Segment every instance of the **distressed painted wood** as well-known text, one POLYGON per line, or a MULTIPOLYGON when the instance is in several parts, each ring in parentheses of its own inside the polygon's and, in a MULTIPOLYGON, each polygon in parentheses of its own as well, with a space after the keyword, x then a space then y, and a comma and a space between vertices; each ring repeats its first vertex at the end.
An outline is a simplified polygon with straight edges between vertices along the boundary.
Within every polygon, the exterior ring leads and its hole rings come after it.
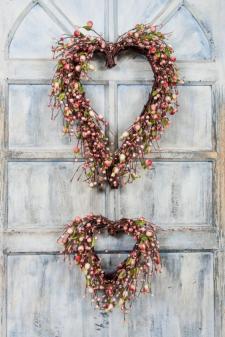
POLYGON ((175 49, 178 58, 184 60, 188 59, 189 60, 199 60, 210 59, 211 55, 210 45, 206 35, 203 29, 196 20, 192 13, 184 6, 178 8, 175 13, 164 26, 163 29, 164 32, 173 32, 171 38, 171 42, 175 49), (174 29, 178 26, 181 28, 178 30, 174 29), (182 42, 185 41, 185 43, 182 42))
MULTIPOLYGON (((63 225, 62 228, 54 230, 50 229, 41 232, 40 230, 36 229, 9 229, 4 232, 5 240, 3 243, 3 251, 6 253, 20 253, 18 252, 29 253, 46 252, 51 254, 55 252, 61 251, 62 247, 57 242, 58 239, 63 229, 63 225)), ((157 230, 158 239, 160 243, 160 249, 163 251, 178 251, 189 250, 194 252, 197 251, 216 250, 219 244, 219 238, 215 235, 216 233, 214 229, 210 228, 204 228, 181 228, 166 230, 161 229, 157 230)), ((105 253, 110 252, 125 252, 130 251, 133 247, 134 243, 133 239, 127 236, 109 237, 103 233, 97 237, 96 246, 96 251, 105 253)))
MULTIPOLYGON (((149 67, 149 63, 143 58, 137 57, 137 55, 129 52, 129 56, 125 54, 124 57, 119 58, 119 66, 115 67, 110 70, 106 70, 102 62, 93 62, 96 69, 96 71, 92 73, 92 79, 95 81, 109 80, 126 82, 129 81, 135 81, 133 82, 142 81, 153 80, 152 74, 149 67), (129 71, 129 69, 133 69, 133 71, 129 71)), ((55 62, 50 60, 44 60, 38 59, 31 62, 28 62, 24 60, 3 60, 5 73, 13 84, 16 80, 24 83, 24 79, 26 79, 28 72, 30 81, 49 80, 52 76, 55 64, 55 62)), ((216 81, 218 70, 214 62, 197 63, 191 62, 191 64, 187 64, 186 62, 179 62, 179 70, 182 78, 188 83, 192 82, 196 83, 201 82, 201 84, 212 84, 216 81)))
MULTIPOLYGON (((123 337, 152 336, 152 331, 157 331, 157 337, 176 337, 211 337, 213 333, 213 285, 213 257, 211 253, 170 253, 163 255, 163 273, 154 280, 152 288, 154 296, 140 297, 133 307, 127 321, 123 323, 123 317, 118 311, 109 317, 103 316, 91 307, 89 295, 85 299, 84 282, 83 276, 78 268, 64 263, 62 256, 40 255, 8 255, 8 294, 7 309, 8 325, 7 330, 9 336, 53 336, 68 337, 73 334, 74 330, 79 331, 79 336, 113 336, 117 335, 123 337)), ((118 255, 111 258, 102 256, 104 269, 113 268, 115 261, 119 261, 123 257, 118 255)))
MULTIPOLYGON (((175 7, 170 13, 164 23, 163 31, 167 33, 173 33, 170 39, 176 51, 176 54, 179 59, 186 60, 196 60, 209 59, 211 55, 210 45, 203 27, 199 25, 189 7, 184 5, 175 7), (175 28, 179 26, 179 30, 175 28)), ((134 1, 123 0, 118 2, 118 33, 120 34, 129 29, 138 22, 144 22, 144 23, 153 21, 159 15, 160 11, 164 12, 169 2, 165 0, 159 1, 152 1, 150 2, 145 0, 141 7, 137 1, 134 1), (128 20, 124 20, 124 11, 128 12, 128 20)), ((179 4, 182 4, 181 0, 179 4)))
POLYGON ((15 227, 25 228, 34 227, 54 227, 60 226, 64 223, 72 220, 76 215, 84 216, 90 212, 101 213, 105 214, 105 199, 104 194, 95 190, 88 189, 84 182, 77 183, 76 178, 71 182, 74 174, 78 168, 79 164, 70 163, 66 162, 62 163, 56 162, 37 163, 25 162, 21 163, 17 162, 10 162, 8 165, 8 175, 9 179, 8 190, 8 227, 15 227))
MULTIPOLYGON (((206 163, 162 163, 156 162, 152 171, 143 171, 140 179, 134 183, 120 190, 118 212, 118 217, 130 217, 145 216, 160 225, 182 225, 191 226, 212 224, 212 184, 211 165, 206 163), (149 191, 149 194, 144 191, 149 191)), ((68 163, 10 162, 8 166, 8 222, 10 227, 29 227, 41 225, 49 227, 58 225, 78 214, 83 215, 87 212, 104 212, 104 194, 87 188, 84 183, 77 183, 75 178, 72 184, 70 180, 79 164, 68 163), (94 195, 100 195, 97 199, 94 195)))
MULTIPOLYGON (((225 181, 224 177, 225 157, 224 62, 225 58, 224 31, 225 3, 221 0, 210 1, 206 0, 157 0, 136 2, 132 0, 63 0, 18 1, 4 0, 0 4, 0 168, 0 337, 34 337, 51 336, 66 337, 78 332, 81 337, 103 336, 140 337, 223 337, 225 333, 223 324, 224 300, 224 279, 225 181), (142 174, 142 179, 118 192, 108 190, 101 194, 91 190, 83 183, 69 182, 75 166, 72 162, 71 143, 61 135, 61 119, 51 123, 47 106, 47 92, 55 64, 50 58, 51 54, 49 47, 60 32, 73 32, 75 24, 81 24, 90 19, 94 21, 96 29, 110 40, 115 40, 117 36, 139 22, 152 22, 162 25, 162 30, 173 33, 168 40, 174 45, 180 73, 184 83, 180 90, 180 112, 173 118, 171 126, 151 155, 154 160, 154 170, 142 174), (83 215, 91 211, 102 213, 112 218, 143 215, 151 218, 161 226, 158 235, 163 253, 163 273, 155 280, 153 289, 155 296, 147 299, 140 298, 134 305, 129 319, 126 323, 118 311, 107 317, 94 310, 83 296, 84 287, 79 270, 68 266, 58 254, 61 248, 56 242, 64 223, 77 214, 83 215)), ((96 71, 91 74, 92 80, 87 89, 94 106, 109 119, 115 141, 124 128, 139 112, 153 79, 149 65, 144 58, 134 53, 123 53, 117 58, 118 66, 110 70, 105 71, 104 60, 95 59, 96 71)), ((98 237, 96 249, 104 254, 106 266, 112 268, 132 246, 133 242, 126 237, 119 239, 103 235, 98 237)))
POLYGON ((54 43, 54 38, 63 34, 63 30, 59 28, 57 24, 52 20, 40 5, 36 5, 29 11, 28 15, 26 15, 21 24, 17 29, 12 39, 9 49, 9 54, 10 58, 41 58, 51 58, 51 48, 54 43), (29 25, 30 29, 26 30, 29 25), (20 48, 22 44, 23 48, 20 48))
MULTIPOLYGON (((161 141, 155 145, 156 150, 174 149, 179 150, 207 150, 212 149, 212 122, 213 118, 212 107, 212 101, 211 86, 194 86, 185 86, 179 87, 179 111, 176 115, 171 117, 171 126, 163 133, 161 141)), ((120 136, 127 125, 132 124, 133 120, 137 117, 142 110, 143 106, 147 100, 149 93, 149 85, 138 84, 128 85, 122 84, 118 86, 118 135, 120 136)))
POLYGON ((150 219, 161 226, 177 226, 182 225, 191 226, 212 224, 212 167, 210 163, 170 162, 163 163, 155 162, 154 167, 151 171, 142 172, 141 178, 134 183, 127 186, 126 189, 121 189, 118 194, 119 203, 118 216, 128 216, 132 217, 142 215, 150 219))
POLYGON ((159 13, 165 9, 169 2, 169 0, 152 0, 154 1, 143 0, 141 6, 134 0, 129 1, 127 0, 121 0, 117 2, 117 7, 118 17, 117 21, 118 27, 118 33, 119 35, 132 28, 139 22, 147 23, 152 21, 159 13), (124 13, 126 13, 126 21, 124 18, 124 13))
MULTIPOLYGON (((72 22, 72 26, 74 26, 74 23, 81 26, 85 24, 91 18, 95 25, 96 31, 106 36, 107 36, 107 31, 108 29, 106 20, 108 16, 107 5, 107 1, 101 0, 91 0, 93 1, 85 0, 80 1, 78 0, 68 0, 64 2, 63 8, 63 12, 68 21, 72 22)), ((53 5, 56 8, 61 9, 62 5, 60 0, 56 0, 53 5)), ((48 1, 45 2, 48 3, 48 1)))
MULTIPOLYGON (((54 148, 58 150, 61 148, 69 148, 70 150, 74 143, 74 140, 70 141, 70 138, 63 135, 63 120, 61 114, 60 114, 52 120, 51 117, 52 115, 51 110, 48 106, 49 100, 50 86, 38 84, 31 85, 27 84, 25 85, 20 84, 16 85, 9 85, 9 134, 9 148, 36 148, 54 148), (20 105, 16 104, 19 100, 20 105)), ((91 101, 93 108, 101 114, 104 115, 105 109, 105 90, 104 85, 86 85, 85 88, 87 96, 91 101)))

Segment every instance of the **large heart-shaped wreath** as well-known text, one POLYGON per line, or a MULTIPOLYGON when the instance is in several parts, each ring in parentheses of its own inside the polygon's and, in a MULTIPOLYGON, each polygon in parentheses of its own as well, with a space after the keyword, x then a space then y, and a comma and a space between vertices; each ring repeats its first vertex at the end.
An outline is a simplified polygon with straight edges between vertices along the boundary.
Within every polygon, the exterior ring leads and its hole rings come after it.
POLYGON ((110 311, 118 304, 125 313, 128 310, 127 303, 132 301, 139 293, 150 293, 150 285, 152 272, 160 270, 160 261, 159 248, 156 236, 155 227, 143 218, 135 219, 123 219, 114 222, 102 216, 89 215, 83 218, 77 217, 72 223, 68 224, 66 229, 59 239, 58 242, 64 245, 64 253, 74 255, 74 259, 85 273, 86 277, 86 286, 93 297, 97 308, 106 311, 110 311), (133 249, 125 260, 119 264, 115 271, 107 274, 101 267, 101 261, 94 249, 97 234, 101 232, 105 228, 111 236, 120 233, 124 233, 132 236, 136 242, 133 249))
MULTIPOLYGON (((166 37, 153 26, 148 24, 139 24, 133 29, 119 37, 115 43, 110 43, 104 40, 100 35, 94 36, 84 35, 80 30, 76 30, 73 36, 65 36, 61 38, 53 49, 58 61, 57 69, 52 82, 51 103, 53 109, 62 110, 64 117, 64 132, 77 137, 79 143, 74 148, 74 153, 83 155, 85 159, 83 167, 88 182, 91 187, 97 186, 102 187, 106 181, 115 189, 122 183, 130 182, 137 178, 137 163, 139 159, 143 168, 150 168, 152 164, 151 159, 145 159, 145 155, 151 151, 150 144, 154 141, 159 140, 162 132, 169 124, 169 115, 175 114, 177 110, 177 91, 178 75, 174 63, 176 59, 172 54, 174 49, 165 42, 166 37), (84 89, 80 79, 88 79, 87 72, 94 69, 90 63, 95 53, 99 52, 105 55, 107 68, 115 67, 115 58, 121 51, 131 48, 146 56, 154 74, 154 82, 148 99, 141 113, 130 127, 121 135, 122 143, 119 149, 112 153, 110 149, 110 143, 104 129, 107 124, 103 116, 94 111, 85 95, 84 89), (127 176, 126 181, 120 178, 127 176)), ((95 32, 92 28, 92 22, 90 20, 84 28, 95 32)))

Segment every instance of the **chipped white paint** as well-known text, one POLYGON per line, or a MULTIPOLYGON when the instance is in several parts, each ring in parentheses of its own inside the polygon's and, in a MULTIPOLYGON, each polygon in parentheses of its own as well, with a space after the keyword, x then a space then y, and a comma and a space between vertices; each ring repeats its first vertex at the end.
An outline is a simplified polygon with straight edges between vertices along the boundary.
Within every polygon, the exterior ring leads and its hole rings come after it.
MULTIPOLYGON (((30 85, 31 84, 24 85, 9 85, 9 148, 32 148, 36 147, 44 149, 53 148, 57 149, 66 147, 72 149, 73 141, 63 135, 63 122, 61 114, 59 113, 58 117, 53 120, 51 118, 51 111, 48 107, 49 99, 50 86, 38 84, 30 85), (20 102, 19 106, 17 102, 20 102)), ((86 85, 85 88, 87 96, 91 101, 94 109, 104 116, 105 108, 105 93, 104 86, 100 84, 101 85, 86 85)))
POLYGON ((172 33, 170 37, 171 43, 175 50, 178 59, 186 60, 197 60, 210 59, 211 53, 208 39, 207 38, 198 23, 189 11, 182 5, 177 11, 171 19, 165 24, 163 28, 163 32, 168 33, 172 33), (179 30, 175 28, 179 26, 179 30))
MULTIPOLYGON (((68 0, 63 2, 63 12, 67 19, 71 22, 73 26, 75 25, 83 26, 87 21, 91 19, 94 23, 95 28, 98 33, 107 35, 107 30, 105 30, 105 21, 108 15, 107 10, 107 2, 103 0, 97 0, 99 1, 94 0, 90 1, 91 0, 68 0)), ((61 0, 56 0, 52 3, 56 8, 62 10, 62 5, 61 0)))
POLYGON ((210 225, 212 222, 212 167, 210 163, 170 162, 154 162, 154 168, 150 171, 142 172, 141 178, 133 184, 128 185, 125 189, 121 189, 119 193, 119 203, 118 216, 133 217, 142 215, 150 219, 157 224, 162 225, 172 225, 176 226, 180 224, 188 226, 210 225))
MULTIPOLYGON (((34 336, 67 337, 73 335, 75 331, 79 331, 79 336, 95 336, 146 337, 152 336, 152 331, 156 332, 158 337, 212 337, 214 324, 212 319, 213 315, 213 257, 211 253, 170 253, 163 256, 163 273, 154 280, 152 289, 154 297, 141 295, 134 305, 125 323, 122 315, 116 311, 109 318, 102 315, 91 306, 89 295, 85 299, 84 279, 78 267, 74 267, 72 261, 65 264, 62 256, 39 255, 35 256, 28 255, 8 256, 8 295, 7 308, 8 324, 7 331, 9 336, 20 336, 27 337, 34 336), (9 275, 14 275, 13 279, 9 275)), ((103 266, 113 268, 115 264, 107 258, 103 266)), ((113 261, 119 261, 122 256, 113 256, 113 261)))
MULTIPOLYGON (((225 5, 223 0, 203 0, 172 1, 162 0, 144 1, 122 0, 61 0, 19 1, 5 0, 0 3, 0 113, 6 118, 0 122, 1 147, 0 190, 0 216, 1 220, 0 241, 0 337, 69 337, 75 333, 82 337, 111 337, 116 335, 123 337, 224 337, 221 321, 223 305, 223 239, 221 235, 225 221, 224 173, 225 151, 225 120, 223 87, 225 75, 224 29, 225 5), (185 81, 184 86, 180 87, 180 111, 172 120, 171 128, 164 134, 158 148, 153 151, 154 170, 147 172, 141 171, 142 177, 138 181, 122 190, 99 193, 88 188, 85 183, 70 180, 76 166, 72 162, 71 143, 61 133, 62 119, 51 122, 47 94, 55 63, 50 60, 52 39, 89 19, 94 21, 96 29, 112 40, 138 22, 145 22, 155 19, 164 25, 163 30, 174 32, 170 40, 175 48, 179 61, 180 74, 185 81), (134 305, 128 322, 124 322, 119 311, 108 317, 93 310, 88 300, 83 298, 84 286, 80 272, 63 263, 63 257, 57 255, 60 249, 56 241, 63 224, 79 213, 83 215, 91 211, 112 217, 145 215, 165 228, 159 231, 159 238, 163 251, 163 273, 153 282, 154 297, 139 298, 134 305)), ((97 111, 107 116, 116 140, 122 131, 138 114, 147 96, 152 74, 145 59, 134 53, 124 53, 118 59, 117 67, 106 71, 101 60, 96 60, 96 72, 92 73, 92 84, 87 87, 88 95, 97 111)), ((121 255, 133 245, 126 236, 121 239, 101 236, 98 240, 97 250, 111 249, 121 255)), ((116 254, 106 254, 105 261, 108 267, 114 267, 118 261, 116 254)))
MULTIPOLYGON (((212 148, 212 117, 213 119, 211 86, 199 86, 192 85, 179 87, 179 112, 170 118, 171 122, 170 128, 165 131, 159 144, 154 144, 155 147, 164 150, 211 150, 212 148)), ((139 84, 135 84, 126 85, 122 84, 118 86, 118 134, 120 136, 125 128, 132 123, 142 110, 143 106, 147 100, 149 93, 150 85, 139 84)))
POLYGON ((160 12, 164 10, 170 1, 168 0, 151 0, 153 1, 146 0, 142 0, 141 7, 138 1, 132 0, 120 0, 117 2, 118 12, 118 35, 122 34, 132 28, 138 23, 148 23, 152 21, 160 12), (124 13, 126 13, 126 19, 124 19, 124 13))
POLYGON ((30 11, 23 20, 21 24, 18 28, 14 36, 10 45, 9 52, 10 58, 52 58, 51 48, 54 43, 56 38, 60 36, 64 33, 62 29, 59 29, 58 25, 50 19, 48 15, 40 5, 35 5, 30 11), (31 29, 27 29, 28 26, 31 29))
MULTIPOLYGON (((26 85, 9 85, 9 144, 10 148, 27 147, 54 148, 71 147, 71 142, 69 142, 69 138, 64 136, 62 132, 62 119, 60 114, 53 122, 49 117, 51 114, 48 108, 48 102, 49 86, 40 84, 26 85), (19 100, 20 105, 16 104, 19 100)), ((179 88, 179 97, 180 111, 173 117, 171 117, 171 127, 165 132, 159 145, 161 150, 169 149, 186 150, 212 150, 212 109, 211 86, 186 86, 179 88)), ((118 85, 118 137, 127 128, 138 115, 146 101, 150 90, 150 85, 138 84, 132 84, 124 85, 118 85)), ((105 110, 105 96, 104 85, 86 85, 85 89, 87 96, 91 101, 94 108, 100 114, 104 114, 105 110)))
POLYGON ((8 190, 8 217, 9 227, 29 228, 33 226, 37 228, 41 226, 46 228, 53 227, 61 227, 63 223, 70 221, 77 215, 83 216, 90 212, 105 213, 104 208, 104 193, 97 192, 97 190, 93 191, 81 182, 77 184, 76 177, 71 184, 71 179, 80 164, 56 162, 10 162, 8 165, 8 175, 9 179, 8 190))

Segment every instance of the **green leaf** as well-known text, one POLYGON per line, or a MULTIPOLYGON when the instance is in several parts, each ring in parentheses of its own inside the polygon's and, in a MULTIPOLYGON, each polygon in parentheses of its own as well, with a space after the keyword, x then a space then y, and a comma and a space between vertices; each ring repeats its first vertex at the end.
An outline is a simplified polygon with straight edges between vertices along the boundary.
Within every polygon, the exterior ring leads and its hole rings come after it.
POLYGON ((163 118, 161 121, 161 122, 164 128, 168 123, 168 119, 167 118, 163 118))
POLYGON ((155 32, 155 36, 156 34, 159 38, 164 39, 165 39, 165 35, 160 32, 155 32))
POLYGON ((78 89, 80 93, 84 93, 84 89, 82 84, 80 82, 79 84, 79 89, 78 89))
POLYGON ((127 259, 126 264, 128 266, 133 265, 135 260, 134 259, 130 257, 130 258, 127 259))
POLYGON ((86 30, 90 31, 92 29, 90 27, 85 25, 86 26, 81 27, 84 28, 86 30))
POLYGON ((123 279, 126 275, 126 271, 124 269, 119 273, 118 277, 119 279, 123 279))
POLYGON ((147 236, 143 234, 143 235, 140 236, 142 242, 144 242, 148 240, 148 237, 147 236))
POLYGON ((169 58, 171 55, 171 53, 169 49, 167 47, 164 52, 165 52, 165 53, 169 58))
POLYGON ((152 95, 153 97, 157 95, 158 93, 157 89, 156 91, 155 89, 152 93, 152 95))
POLYGON ((146 166, 145 160, 141 160, 141 165, 145 170, 146 166))
POLYGON ((81 139, 81 134, 82 133, 78 132, 76 134, 77 139, 81 139))
POLYGON ((147 40, 151 41, 153 39, 154 35, 155 34, 149 33, 145 35, 144 34, 144 39, 147 40))
POLYGON ((136 276, 138 274, 139 270, 139 268, 134 268, 130 270, 130 272, 132 276, 136 276))
POLYGON ((94 238, 93 237, 91 246, 94 247, 96 242, 96 239, 94 238))
POLYGON ((60 101, 64 100, 65 96, 65 95, 64 91, 63 93, 60 93, 58 97, 58 98, 60 101))
POLYGON ((140 226, 144 226, 145 225, 145 221, 140 219, 135 221, 136 225, 140 226))
POLYGON ((137 24, 135 27, 137 31, 139 31, 144 28, 144 25, 142 24, 137 24))
POLYGON ((57 69, 61 69, 63 66, 60 62, 59 64, 58 62, 57 69))

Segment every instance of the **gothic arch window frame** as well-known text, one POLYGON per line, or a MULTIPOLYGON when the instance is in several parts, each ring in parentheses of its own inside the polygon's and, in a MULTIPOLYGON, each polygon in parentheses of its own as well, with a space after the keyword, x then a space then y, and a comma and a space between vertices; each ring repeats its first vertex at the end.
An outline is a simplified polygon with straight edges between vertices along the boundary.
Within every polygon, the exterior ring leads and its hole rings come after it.
MULTIPOLYGON (((49 7, 44 4, 43 1, 38 0, 34 0, 26 6, 18 16, 11 28, 7 36, 6 44, 4 50, 5 48, 5 59, 8 60, 24 60, 25 58, 10 57, 10 46, 17 31, 23 21, 31 11, 31 10, 37 6, 40 6, 42 9, 47 15, 52 22, 53 22, 66 33, 70 34, 71 32, 71 25, 70 23, 64 15, 64 19, 66 19, 69 25, 66 25, 62 23, 58 17, 54 14, 53 15, 53 11, 49 9, 49 7)), ((26 60, 49 60, 49 58, 41 58, 37 57, 35 58, 29 58, 25 59, 26 60)), ((63 15, 63 12, 59 14, 63 15)))
POLYGON ((212 36, 211 32, 206 28, 204 23, 199 19, 194 9, 190 6, 186 0, 175 0, 166 5, 165 8, 150 22, 152 23, 156 23, 162 26, 162 27, 166 25, 173 17, 182 7, 189 12, 189 13, 192 17, 195 23, 197 24, 204 35, 208 43, 210 56, 208 59, 190 60, 180 60, 178 61, 185 62, 206 62, 215 61, 215 45, 212 36))

